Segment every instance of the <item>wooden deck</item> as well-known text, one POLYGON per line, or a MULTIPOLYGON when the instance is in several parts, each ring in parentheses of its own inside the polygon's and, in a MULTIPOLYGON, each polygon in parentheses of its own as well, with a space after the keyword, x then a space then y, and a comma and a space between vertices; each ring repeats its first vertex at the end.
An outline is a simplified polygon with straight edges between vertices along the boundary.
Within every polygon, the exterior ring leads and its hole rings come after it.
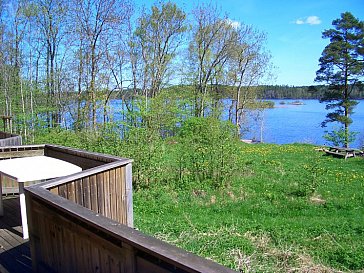
POLYGON ((84 272, 137 273, 155 272, 162 273, 230 273, 237 272, 211 261, 203 258, 138 231, 133 228, 132 191, 132 160, 58 146, 45 144, 39 145, 0 147, 0 158, 4 159, 28 156, 44 155, 64 160, 82 167, 83 171, 66 177, 62 177, 25 187, 25 192, 30 240, 31 244, 26 240, 22 240, 22 232, 19 199, 15 197, 4 197, 4 216, 0 218, 0 272, 8 273, 33 271, 43 273, 55 272, 64 273, 84 272))
POLYGON ((23 272, 32 272, 32 267, 28 240, 22 240, 22 232, 20 210, 19 199, 16 195, 11 197, 4 197, 4 216, 0 217, 0 272, 8 273, 23 272))

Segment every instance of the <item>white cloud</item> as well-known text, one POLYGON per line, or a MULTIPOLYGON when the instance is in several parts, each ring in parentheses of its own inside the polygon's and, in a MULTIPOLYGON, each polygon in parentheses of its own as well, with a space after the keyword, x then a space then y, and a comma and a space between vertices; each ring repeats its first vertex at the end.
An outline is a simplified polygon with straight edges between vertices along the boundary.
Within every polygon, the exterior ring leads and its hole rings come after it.
POLYGON ((232 20, 228 18, 225 20, 225 21, 234 28, 236 29, 240 27, 241 25, 241 23, 237 21, 232 20))
POLYGON ((297 19, 295 22, 295 24, 301 25, 304 24, 313 25, 317 25, 321 24, 321 19, 317 16, 307 16, 309 17, 301 18, 297 19))
POLYGON ((317 25, 321 24, 321 21, 319 17, 317 16, 309 16, 308 18, 307 16, 306 22, 307 24, 312 25, 317 25))

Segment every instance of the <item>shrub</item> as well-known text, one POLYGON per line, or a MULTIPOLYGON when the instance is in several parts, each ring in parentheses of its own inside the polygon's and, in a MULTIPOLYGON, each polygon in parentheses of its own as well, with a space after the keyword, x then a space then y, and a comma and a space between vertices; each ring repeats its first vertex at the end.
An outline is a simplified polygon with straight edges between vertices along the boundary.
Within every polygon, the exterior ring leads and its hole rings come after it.
POLYGON ((326 135, 325 133, 324 138, 335 146, 344 146, 347 144, 349 144, 355 141, 356 137, 358 134, 358 132, 348 132, 348 136, 347 134, 348 139, 346 139, 346 133, 344 128, 339 128, 341 129, 330 131, 325 131, 326 135))
POLYGON ((237 151, 237 139, 235 127, 231 123, 221 121, 215 118, 210 117, 208 118, 190 118, 183 123, 179 132, 177 141, 178 149, 177 153, 178 173, 178 178, 180 182, 203 182, 215 187, 219 187, 227 185, 229 181, 235 172, 238 165, 236 162, 238 158, 237 151))
POLYGON ((129 130, 123 142, 122 148, 119 153, 125 157, 131 158, 134 160, 133 167, 133 180, 135 189, 142 188, 147 188, 157 183, 162 183, 167 180, 166 176, 168 176, 164 163, 165 159, 165 145, 163 140, 159 134, 156 131, 145 128, 136 128, 136 127, 129 130))

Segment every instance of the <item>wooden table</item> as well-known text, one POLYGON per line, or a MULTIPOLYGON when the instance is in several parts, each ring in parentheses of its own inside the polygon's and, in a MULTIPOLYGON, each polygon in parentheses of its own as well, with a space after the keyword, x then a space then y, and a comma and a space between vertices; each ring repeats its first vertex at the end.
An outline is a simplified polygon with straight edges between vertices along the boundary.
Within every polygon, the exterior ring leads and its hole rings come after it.
POLYGON ((345 148, 339 147, 333 146, 335 147, 329 147, 329 149, 324 149, 327 155, 328 154, 336 156, 343 157, 346 159, 349 157, 355 157, 357 152, 358 153, 361 152, 360 150, 351 148, 345 148))
POLYGON ((3 216, 2 183, 3 177, 5 176, 18 182, 22 224, 23 232, 23 238, 27 239, 29 238, 27 221, 24 188, 24 182, 38 182, 49 179, 73 174, 82 171, 80 167, 65 161, 50 157, 44 156, 35 156, 33 157, 27 157, 2 160, 0 162, 0 216, 3 216))

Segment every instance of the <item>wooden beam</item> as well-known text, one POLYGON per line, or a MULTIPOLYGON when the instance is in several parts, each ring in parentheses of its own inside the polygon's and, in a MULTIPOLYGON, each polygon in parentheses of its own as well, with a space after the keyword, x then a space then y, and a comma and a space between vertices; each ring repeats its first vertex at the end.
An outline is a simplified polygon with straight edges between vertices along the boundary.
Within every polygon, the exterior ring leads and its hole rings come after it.
POLYGON ((116 243, 120 241, 134 248, 137 253, 142 252, 154 257, 186 272, 198 273, 202 272, 209 273, 215 272, 226 273, 231 273, 235 271, 208 260, 152 237, 144 234, 125 225, 120 224, 110 219, 67 200, 58 196, 53 194, 45 188, 35 185, 26 188, 27 198, 38 200, 45 205, 52 207, 52 210, 65 217, 75 223, 79 222, 83 227, 95 232, 99 236, 107 238, 116 243))

